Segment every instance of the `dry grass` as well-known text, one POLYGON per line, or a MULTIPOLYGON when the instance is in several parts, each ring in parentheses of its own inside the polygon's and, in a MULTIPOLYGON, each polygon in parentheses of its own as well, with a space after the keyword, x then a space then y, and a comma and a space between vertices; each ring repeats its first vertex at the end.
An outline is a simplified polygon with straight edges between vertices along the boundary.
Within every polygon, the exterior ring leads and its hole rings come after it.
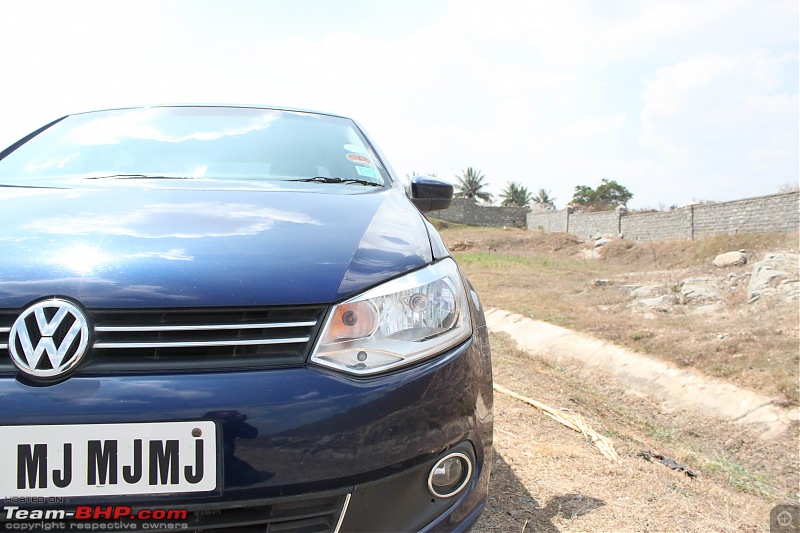
POLYGON ((675 305, 667 312, 644 312, 632 306, 628 295, 619 288, 626 284, 663 284, 666 293, 676 295, 681 280, 694 276, 713 276, 723 279, 731 273, 743 278, 752 265, 720 269, 712 266, 714 256, 727 251, 745 249, 757 260, 767 251, 798 251, 797 235, 776 234, 717 236, 695 241, 640 243, 617 240, 606 246, 603 260, 576 259, 574 254, 589 246, 573 235, 511 229, 479 228, 449 225, 440 230, 441 235, 477 289, 485 305, 504 309, 586 333, 685 366, 691 366, 705 373, 776 398, 778 404, 793 405, 800 403, 800 331, 800 310, 796 302, 788 304, 747 304, 745 283, 731 286, 722 297, 723 309, 706 314, 696 314, 696 305, 675 305), (606 285, 597 285, 597 279, 608 280, 606 285))

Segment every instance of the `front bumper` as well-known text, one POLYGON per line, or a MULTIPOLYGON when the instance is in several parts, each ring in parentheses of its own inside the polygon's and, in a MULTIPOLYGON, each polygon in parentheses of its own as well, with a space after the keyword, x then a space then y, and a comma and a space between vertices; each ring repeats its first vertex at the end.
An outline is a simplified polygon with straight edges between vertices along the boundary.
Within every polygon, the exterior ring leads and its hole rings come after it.
POLYGON ((209 420, 219 424, 221 438, 217 489, 209 494, 75 498, 50 506, 67 508, 82 504, 194 509, 188 526, 200 528, 254 526, 277 509, 326 506, 341 531, 410 530, 451 531, 465 529, 476 519, 485 501, 488 485, 492 432, 491 366, 485 327, 478 327, 472 339, 443 356, 390 375, 357 380, 314 367, 253 371, 113 376, 77 376, 56 385, 35 388, 11 378, 0 379, 0 425, 94 424, 209 420), (444 451, 460 446, 470 448, 476 462, 469 486, 451 499, 435 499, 428 491, 425 480, 431 467, 444 451), (338 518, 346 498, 348 502, 343 521, 338 518))

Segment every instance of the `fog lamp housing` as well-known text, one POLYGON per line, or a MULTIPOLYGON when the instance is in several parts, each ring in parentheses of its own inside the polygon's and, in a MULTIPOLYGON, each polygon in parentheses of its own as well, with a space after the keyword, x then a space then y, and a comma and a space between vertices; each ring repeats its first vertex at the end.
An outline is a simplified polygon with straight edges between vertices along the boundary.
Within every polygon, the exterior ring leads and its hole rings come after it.
POLYGON ((428 487, 431 494, 438 498, 449 498, 459 493, 467 484, 471 477, 473 468, 472 460, 465 453, 455 452, 447 455, 438 461, 432 468, 428 477, 428 487))

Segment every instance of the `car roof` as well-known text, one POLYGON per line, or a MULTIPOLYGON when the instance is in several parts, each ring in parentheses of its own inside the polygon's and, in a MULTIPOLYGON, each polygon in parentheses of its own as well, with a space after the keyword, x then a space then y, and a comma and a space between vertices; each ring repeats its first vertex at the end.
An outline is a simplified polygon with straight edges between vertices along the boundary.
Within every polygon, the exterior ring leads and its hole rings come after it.
POLYGON ((233 108, 248 108, 270 110, 283 111, 314 114, 329 116, 351 120, 350 117, 334 113, 320 111, 300 108, 253 104, 233 104, 211 103, 171 103, 167 104, 158 104, 138 105, 124 106, 76 112, 68 115, 76 115, 107 111, 171 107, 194 107, 233 108))

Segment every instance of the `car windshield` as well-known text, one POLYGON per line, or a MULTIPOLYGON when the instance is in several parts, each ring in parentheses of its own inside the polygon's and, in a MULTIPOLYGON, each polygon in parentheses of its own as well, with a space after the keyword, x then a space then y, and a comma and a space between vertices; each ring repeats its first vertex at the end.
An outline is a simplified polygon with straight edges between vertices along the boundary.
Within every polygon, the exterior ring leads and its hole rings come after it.
POLYGON ((349 119, 311 113, 255 108, 229 107, 186 107, 137 108, 94 112, 71 115, 57 122, 0 159, 0 184, 28 186, 45 182, 58 186, 85 180, 169 180, 186 179, 264 181, 305 181, 310 179, 316 183, 332 183, 390 185, 388 174, 357 127, 349 119))

